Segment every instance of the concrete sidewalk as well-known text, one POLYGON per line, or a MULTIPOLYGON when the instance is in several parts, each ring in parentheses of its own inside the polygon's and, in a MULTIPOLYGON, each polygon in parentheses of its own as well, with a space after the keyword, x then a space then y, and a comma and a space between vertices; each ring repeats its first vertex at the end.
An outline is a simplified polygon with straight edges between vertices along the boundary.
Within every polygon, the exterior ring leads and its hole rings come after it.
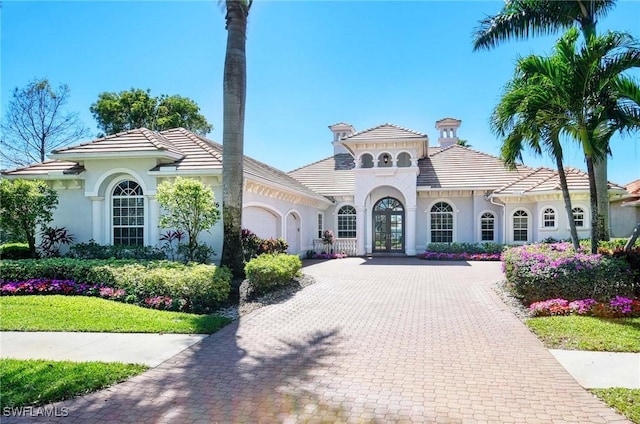
MULTIPOLYGON (((187 348, 204 339, 207 335, 163 334, 113 333, 47 332, 0 332, 0 357, 5 358, 116 362, 144 364, 151 367, 155 367, 187 348)), ((640 389, 640 353, 590 352, 586 351, 550 350, 552 354, 580 385, 586 388, 601 388, 618 387, 640 389)))
POLYGON ((118 362, 143 364, 151 367, 155 367, 189 347, 209 336, 208 334, 189 335, 185 334, 101 333, 78 332, 0 332, 0 357, 5 358, 86 361, 118 362))

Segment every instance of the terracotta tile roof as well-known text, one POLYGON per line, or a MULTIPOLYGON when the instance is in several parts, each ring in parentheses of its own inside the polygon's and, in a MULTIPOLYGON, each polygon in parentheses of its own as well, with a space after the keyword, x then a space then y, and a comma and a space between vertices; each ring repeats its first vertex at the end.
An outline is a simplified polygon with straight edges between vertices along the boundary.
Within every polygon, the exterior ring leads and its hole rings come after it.
MULTIPOLYGON (((541 167, 534 170, 528 174, 502 187, 495 194, 532 194, 544 192, 560 191, 561 189, 559 174, 554 170, 547 168, 541 167)), ((565 167, 565 173, 569 190, 573 192, 582 191, 582 192, 589 191, 589 181, 587 173, 579 169, 571 167, 565 167)), ((624 190, 624 188, 613 183, 609 182, 609 189, 624 190)))
MULTIPOLYGON (((79 151, 88 152, 104 152, 115 153, 132 148, 125 140, 136 145, 135 149, 161 149, 165 148, 180 153, 180 158, 174 162, 164 163, 153 168, 149 171, 161 172, 168 168, 188 175, 193 173, 200 174, 212 171, 220 175, 222 168, 222 157, 223 149, 222 145, 195 134, 183 128, 177 128, 155 133, 145 129, 131 131, 117 135, 98 139, 94 141, 98 146, 89 146, 93 143, 87 143, 60 150, 73 151, 76 155, 79 151)), ((245 178, 269 182, 283 189, 293 191, 328 203, 328 199, 281 171, 245 155, 244 166, 245 178)), ((51 175, 51 172, 61 170, 68 173, 78 173, 84 171, 83 167, 74 162, 55 160, 52 160, 11 171, 3 172, 3 174, 20 176, 27 175, 51 175)))
POLYGON ((289 172, 288 175, 315 191, 325 196, 348 195, 353 195, 355 190, 355 181, 353 167, 350 169, 340 169, 336 170, 336 162, 333 156, 327 158, 289 172))
POLYGON ((114 154, 120 154, 146 152, 170 152, 181 157, 184 154, 168 140, 159 133, 143 128, 141 128, 103 137, 86 143, 54 150, 52 156, 61 158, 65 156, 72 157, 77 157, 80 155, 88 155, 92 156, 114 154))
POLYGON ((640 178, 636 180, 631 182, 626 185, 625 187, 629 194, 634 195, 640 195, 640 178))
POLYGON ((73 175, 77 175, 81 173, 85 170, 84 167, 74 162, 54 160, 47 160, 47 161, 11 170, 3 171, 2 175, 14 175, 23 177, 32 176, 44 176, 52 174, 73 175))
POLYGON ((222 147, 216 143, 195 134, 183 128, 178 128, 174 129, 166 130, 160 133, 163 138, 169 142, 183 153, 183 157, 172 163, 159 165, 151 170, 157 171, 166 166, 175 166, 176 170, 193 172, 197 171, 217 169, 222 169, 222 147))
POLYGON ((468 148, 456 145, 443 148, 429 148, 429 157, 418 160, 420 172, 417 178, 417 187, 446 188, 461 188, 494 190, 511 182, 515 179, 530 172, 530 168, 523 166, 519 166, 513 171, 506 169, 501 160, 494 156, 468 148))
POLYGON ((365 140, 374 140, 378 139, 380 140, 387 139, 427 138, 427 135, 402 127, 390 123, 386 123, 375 127, 360 131, 343 139, 345 142, 365 140))

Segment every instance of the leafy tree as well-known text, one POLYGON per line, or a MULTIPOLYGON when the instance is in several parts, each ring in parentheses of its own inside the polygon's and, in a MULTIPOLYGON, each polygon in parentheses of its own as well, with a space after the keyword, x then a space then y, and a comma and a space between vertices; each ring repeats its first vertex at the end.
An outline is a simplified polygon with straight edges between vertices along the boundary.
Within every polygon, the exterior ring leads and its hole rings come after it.
POLYGON ((188 238, 185 261, 194 261, 199 259, 199 251, 204 246, 198 243, 198 235, 203 231, 209 231, 214 224, 220 219, 220 213, 216 204, 213 191, 198 180, 178 177, 174 182, 164 182, 158 186, 156 197, 157 201, 164 210, 159 223, 162 228, 174 228, 185 232, 188 238))
POLYGON ((3 135, 0 144, 2 148, 0 154, 4 161, 13 166, 23 166, 36 162, 41 162, 45 160, 46 154, 57 148, 61 147, 88 135, 88 131, 81 123, 77 113, 65 112, 64 107, 69 100, 70 90, 67 85, 61 84, 56 90, 52 87, 47 79, 34 79, 22 88, 14 88, 11 99, 8 104, 6 114, 1 126, 3 135))
POLYGON ((53 211, 58 203, 57 193, 41 180, 27 180, 19 179, 15 180, 1 179, 0 184, 0 197, 2 201, 0 205, 0 229, 9 232, 23 240, 27 240, 31 257, 37 257, 36 244, 36 232, 39 225, 43 230, 53 219, 53 211))
POLYGON ((468 140, 464 139, 459 139, 456 144, 463 147, 471 148, 472 146, 473 145, 469 144, 468 140))
POLYGON ((169 96, 152 97, 149 90, 133 89, 116 93, 105 92, 100 94, 97 102, 90 106, 90 110, 104 134, 108 135, 143 127, 153 130, 160 131, 172 128, 183 127, 198 134, 205 135, 213 128, 207 121, 205 117, 199 113, 199 106, 191 99, 177 95, 169 96))
POLYGON ((229 267, 236 278, 244 275, 242 236, 243 159, 244 124, 246 93, 246 36, 247 20, 252 0, 226 0, 226 28, 228 32, 223 79, 223 120, 224 124, 223 133, 223 207, 224 239, 221 263, 229 267))
MULTIPOLYGON (((511 39, 521 39, 526 38, 530 35, 544 35, 552 33, 578 25, 582 32, 586 45, 596 33, 596 26, 597 20, 605 16, 615 6, 616 0, 508 0, 497 15, 488 17, 481 21, 474 35, 474 50, 494 48, 500 42, 511 39)), ((609 239, 609 208, 607 166, 607 156, 603 155, 594 163, 595 192, 598 211, 596 234, 596 239, 609 239)), ((610 154, 609 139, 603 138, 603 150, 610 154)))

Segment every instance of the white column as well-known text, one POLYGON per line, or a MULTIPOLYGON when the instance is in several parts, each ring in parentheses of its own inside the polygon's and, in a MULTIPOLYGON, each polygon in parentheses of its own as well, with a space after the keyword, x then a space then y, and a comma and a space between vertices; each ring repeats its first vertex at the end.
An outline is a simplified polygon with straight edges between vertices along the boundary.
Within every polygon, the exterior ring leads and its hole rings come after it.
POLYGON ((416 214, 417 206, 406 207, 406 223, 405 234, 406 238, 405 243, 405 251, 406 255, 410 256, 414 256, 417 254, 416 249, 416 214))
POLYGON ((359 257, 365 254, 365 235, 366 231, 365 220, 365 208, 362 206, 356 206, 356 221, 357 249, 356 253, 359 257))
POLYGON ((92 238, 96 243, 101 244, 106 244, 105 236, 103 231, 105 223, 104 224, 105 219, 104 214, 105 207, 104 202, 105 198, 101 196, 91 196, 90 198, 92 202, 92 238))
POLYGON ((145 240, 145 244, 154 246, 158 245, 159 241, 160 234, 159 223, 159 205, 156 199, 155 195, 147 195, 148 203, 148 218, 146 222, 148 230, 147 232, 148 236, 147 240, 145 240))

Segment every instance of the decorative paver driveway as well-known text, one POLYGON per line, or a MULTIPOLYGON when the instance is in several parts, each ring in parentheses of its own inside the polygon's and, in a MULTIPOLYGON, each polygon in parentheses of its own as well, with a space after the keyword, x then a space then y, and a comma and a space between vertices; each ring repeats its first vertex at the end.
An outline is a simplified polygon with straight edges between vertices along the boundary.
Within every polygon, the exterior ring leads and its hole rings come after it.
POLYGON ((148 372, 109 389, 56 405, 68 408, 68 417, 57 418, 60 422, 115 423, 255 423, 340 422, 375 423, 395 422, 458 423, 618 423, 627 422, 582 388, 493 293, 492 283, 502 278, 499 263, 438 263, 406 258, 377 258, 370 260, 351 258, 309 264, 304 271, 318 280, 287 301, 258 310, 148 372))

